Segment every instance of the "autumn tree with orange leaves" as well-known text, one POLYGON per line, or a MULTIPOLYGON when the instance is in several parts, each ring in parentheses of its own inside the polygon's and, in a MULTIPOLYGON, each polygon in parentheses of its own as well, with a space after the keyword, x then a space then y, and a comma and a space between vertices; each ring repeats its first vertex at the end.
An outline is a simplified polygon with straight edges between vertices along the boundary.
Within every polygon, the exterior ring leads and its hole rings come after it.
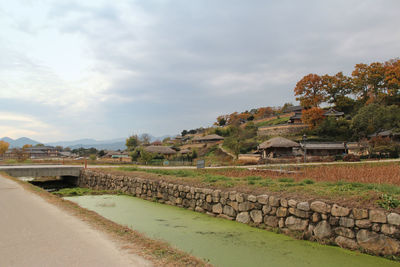
POLYGON ((400 103, 400 59, 394 60, 395 59, 385 62, 385 81, 387 88, 387 92, 386 103, 387 105, 396 104, 400 103))
POLYGON ((301 79, 296 85, 294 91, 296 96, 297 96, 296 100, 300 101, 301 105, 306 108, 314 107, 318 107, 320 104, 326 100, 326 93, 324 90, 323 81, 322 77, 316 74, 308 74, 301 79))
POLYGON ((1 140, 0 143, 0 155, 2 155, 7 151, 9 147, 9 143, 1 140))
POLYGON ((376 102, 380 103, 384 98, 386 93, 385 74, 385 65, 378 62, 376 62, 369 65, 365 64, 356 64, 352 74, 353 93, 357 96, 362 103, 369 103, 376 102))
POLYGON ((318 107, 311 107, 313 108, 306 109, 302 111, 302 122, 307 125, 312 129, 319 125, 324 119, 324 115, 325 111, 322 109, 318 107))

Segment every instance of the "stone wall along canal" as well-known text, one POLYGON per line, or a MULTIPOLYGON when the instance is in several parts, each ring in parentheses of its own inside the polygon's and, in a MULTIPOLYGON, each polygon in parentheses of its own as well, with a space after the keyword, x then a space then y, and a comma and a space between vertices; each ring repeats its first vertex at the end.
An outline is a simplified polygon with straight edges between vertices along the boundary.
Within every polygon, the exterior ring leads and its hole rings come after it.
POLYGON ((84 170, 78 180, 79 186, 96 189, 111 190, 119 190, 127 194, 140 197, 149 200, 174 205, 210 215, 247 224, 261 228, 276 229, 283 233, 295 233, 306 239, 336 244, 341 247, 353 250, 360 250, 379 255, 400 255, 400 215, 396 213, 389 213, 381 209, 363 209, 339 206, 335 203, 328 203, 320 201, 300 201, 282 196, 278 197, 271 195, 250 195, 233 191, 225 191, 187 186, 137 177, 118 176, 90 170, 84 170))
POLYGON ((331 246, 326 246, 313 242, 294 239, 290 237, 256 228, 236 222, 208 216, 204 214, 177 207, 146 201, 139 198, 127 196, 104 195, 98 196, 66 197, 66 199, 77 203, 82 207, 92 210, 117 223, 128 226, 154 239, 161 239, 180 249, 205 260, 216 266, 272 266, 276 267, 285 266, 309 266, 339 266, 344 267, 349 266, 353 267, 360 266, 366 267, 385 266, 400 266, 399 263, 376 257, 331 246))

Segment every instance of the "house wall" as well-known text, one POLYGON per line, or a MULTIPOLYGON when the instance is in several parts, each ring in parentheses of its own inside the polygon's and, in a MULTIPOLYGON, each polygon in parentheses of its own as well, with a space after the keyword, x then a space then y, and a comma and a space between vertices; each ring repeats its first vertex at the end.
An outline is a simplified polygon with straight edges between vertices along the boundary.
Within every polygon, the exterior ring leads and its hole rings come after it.
POLYGON ((341 155, 346 152, 345 151, 344 149, 340 150, 342 149, 307 149, 307 155, 316 156, 330 156, 341 155))

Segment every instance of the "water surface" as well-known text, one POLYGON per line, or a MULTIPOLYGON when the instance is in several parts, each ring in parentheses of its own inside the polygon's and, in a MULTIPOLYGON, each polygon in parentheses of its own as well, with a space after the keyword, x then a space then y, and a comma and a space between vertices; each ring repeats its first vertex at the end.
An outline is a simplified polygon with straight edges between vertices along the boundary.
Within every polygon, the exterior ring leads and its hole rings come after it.
POLYGON ((266 231, 223 219, 215 218, 206 215, 181 208, 156 203, 129 196, 101 195, 97 196, 65 197, 83 207, 96 212, 108 219, 138 231, 153 239, 158 239, 166 241, 181 250, 188 252, 197 257, 205 260, 216 266, 271 266, 276 267, 299 266, 321 266, 350 267, 361 266, 365 267, 388 266, 400 266, 399 263, 376 257, 354 252, 331 246, 325 246, 312 242, 293 239, 287 236, 266 231))

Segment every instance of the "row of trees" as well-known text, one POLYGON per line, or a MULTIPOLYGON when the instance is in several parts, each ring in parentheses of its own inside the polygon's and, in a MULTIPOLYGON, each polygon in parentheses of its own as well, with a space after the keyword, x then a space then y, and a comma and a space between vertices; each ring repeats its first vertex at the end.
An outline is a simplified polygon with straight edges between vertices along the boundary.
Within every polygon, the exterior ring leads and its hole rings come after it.
POLYGON ((314 134, 321 136, 329 136, 344 140, 349 139, 359 140, 379 131, 388 130, 400 130, 400 59, 393 59, 383 63, 377 62, 369 64, 356 64, 351 76, 347 76, 340 72, 334 75, 324 75, 310 74, 303 77, 296 85, 294 91, 296 98, 304 108, 302 116, 303 122, 309 125, 314 134), (319 107, 323 104, 328 105, 346 114, 345 118, 337 119, 325 118, 323 114, 327 112, 319 107))
POLYGON ((340 72, 334 75, 327 75, 309 74, 303 77, 296 85, 294 92, 301 105, 306 108, 318 107, 323 103, 335 106, 336 109, 349 113, 357 104, 360 107, 366 104, 375 103, 386 105, 399 104, 400 100, 400 59, 393 59, 382 63, 376 62, 369 64, 356 64, 350 76, 347 76, 340 72))

